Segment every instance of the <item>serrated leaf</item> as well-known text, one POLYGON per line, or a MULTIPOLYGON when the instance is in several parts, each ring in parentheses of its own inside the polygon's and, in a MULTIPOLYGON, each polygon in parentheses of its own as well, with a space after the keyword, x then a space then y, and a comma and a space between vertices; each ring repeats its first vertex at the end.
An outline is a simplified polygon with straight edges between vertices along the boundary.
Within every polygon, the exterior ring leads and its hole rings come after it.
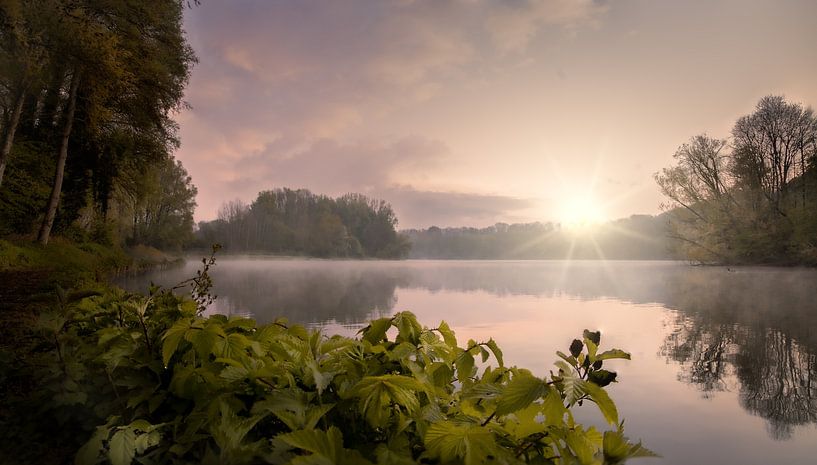
POLYGON ((470 379, 473 375, 475 367, 475 361, 470 352, 464 351, 457 358, 455 362, 458 380, 462 383, 470 379))
POLYGON ((503 354, 501 350, 497 344, 493 339, 489 339, 486 344, 493 354, 499 365, 499 367, 504 367, 503 354))
POLYGON ((214 351, 217 356, 226 358, 241 359, 246 355, 246 350, 249 346, 250 342, 248 338, 242 334, 234 333, 229 333, 225 338, 221 338, 215 343, 214 351))
POLYGON ((374 320, 366 327, 361 330, 362 335, 362 339, 367 341, 374 345, 377 344, 386 338, 386 334, 392 323, 392 318, 382 318, 380 319, 374 320))
POLYGON ((163 363, 166 368, 170 360, 187 331, 190 327, 190 321, 186 319, 181 319, 168 329, 163 336, 163 347, 162 345, 163 363))
POLYGON ((161 438, 161 434, 157 431, 151 431, 137 436, 135 442, 135 450, 138 455, 144 454, 145 451, 156 445, 160 442, 161 438))
POLYGON ((457 348, 457 341, 454 332, 450 328, 448 324, 444 321, 442 321, 439 326, 439 330, 441 334, 446 345, 452 348, 457 348))
POLYGON ((611 349, 596 355, 596 360, 621 359, 631 360, 630 354, 622 350, 618 349, 611 349))
POLYGON ((630 458, 647 457, 661 457, 660 455, 644 447, 641 443, 633 444, 629 443, 621 430, 617 431, 608 431, 604 432, 603 441, 603 454, 605 459, 605 463, 616 464, 622 463, 630 458))
POLYGON ((371 425, 376 427, 383 426, 387 421, 391 413, 389 407, 392 402, 404 408, 409 414, 419 409, 420 403, 415 393, 423 391, 424 387, 420 382, 411 377, 398 375, 382 375, 380 376, 366 376, 351 389, 345 396, 359 399, 359 407, 371 425))
POLYGON ((527 407, 536 400, 547 394, 548 388, 544 381, 536 377, 529 375, 516 375, 504 388, 498 400, 496 411, 496 415, 504 415, 527 407))
POLYGON ((310 360, 306 366, 309 374, 314 382, 319 395, 329 386, 335 374, 330 372, 324 372, 315 360, 310 360))
POLYGON ((599 409, 610 424, 614 425, 618 424, 618 413, 615 404, 604 389, 591 382, 587 382, 582 386, 586 392, 597 405, 599 409))
POLYGON ((493 433, 488 429, 479 425, 467 424, 455 424, 448 421, 431 424, 424 437, 424 440, 428 453, 434 457, 438 457, 442 463, 457 462, 461 461, 467 465, 474 465, 491 462, 491 457, 497 456, 497 450, 493 433))
POLYGON ((276 436, 281 440, 293 447, 304 450, 313 454, 321 456, 333 461, 329 463, 337 463, 343 449, 342 438, 342 434, 337 427, 331 426, 328 431, 318 430, 301 430, 290 433, 276 436))
POLYGON ((245 380, 248 376, 249 372, 245 367, 228 366, 222 370, 219 376, 229 382, 237 382, 245 380))
POLYGON ((564 405, 560 394, 556 390, 551 388, 546 395, 542 404, 542 412, 545 424, 557 426, 564 424, 564 416, 567 411, 564 405))
POLYGON ((601 335, 600 331, 598 331, 592 332, 586 329, 583 332, 583 337, 588 340, 592 341, 597 347, 600 343, 600 339, 601 335))
POLYGON ((562 381, 564 389, 565 400, 568 404, 570 406, 574 405, 577 400, 586 394, 586 385, 591 384, 571 374, 566 374, 562 376, 562 381))
POLYGON ((578 363, 576 358, 572 356, 569 356, 562 352, 557 350, 556 354, 561 358, 571 365, 575 365, 578 363))
POLYGON ((395 341, 402 342, 408 342, 415 345, 419 342, 419 337, 423 330, 413 313, 407 311, 403 311, 396 314, 393 321, 398 330, 398 335, 395 341))
POLYGON ((595 444, 585 435, 583 431, 576 429, 568 430, 565 441, 578 459, 581 465, 594 465, 598 463, 594 458, 597 449, 595 444))
POLYGON ((113 465, 130 465, 135 455, 135 434, 130 428, 123 428, 115 432, 109 443, 109 459, 113 465))

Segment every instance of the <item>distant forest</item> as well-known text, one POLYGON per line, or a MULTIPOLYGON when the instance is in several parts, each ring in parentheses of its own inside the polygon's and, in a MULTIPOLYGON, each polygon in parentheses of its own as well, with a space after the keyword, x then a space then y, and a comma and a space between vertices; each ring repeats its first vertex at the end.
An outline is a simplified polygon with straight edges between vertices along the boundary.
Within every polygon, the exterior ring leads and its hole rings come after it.
POLYGON ((412 243, 410 258, 462 259, 665 259, 679 258, 673 251, 674 244, 666 240, 667 216, 634 215, 628 218, 612 221, 604 224, 575 228, 564 228, 558 223, 497 224, 486 228, 442 228, 414 229, 402 231, 412 243))
POLYGON ((336 198, 315 194, 305 189, 280 188, 261 192, 251 204, 236 200, 223 205, 216 220, 200 223, 196 235, 198 244, 204 246, 218 242, 229 252, 258 252, 288 255, 307 255, 319 257, 346 257, 401 258, 406 256, 410 247, 408 241, 396 231, 397 219, 390 205, 382 200, 372 199, 360 194, 349 194, 336 198))

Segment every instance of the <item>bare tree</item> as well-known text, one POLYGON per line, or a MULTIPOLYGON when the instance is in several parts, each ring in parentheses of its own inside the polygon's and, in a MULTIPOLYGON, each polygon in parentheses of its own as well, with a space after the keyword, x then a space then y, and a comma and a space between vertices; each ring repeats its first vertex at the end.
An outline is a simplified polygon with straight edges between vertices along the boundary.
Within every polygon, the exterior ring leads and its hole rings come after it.
POLYGON ((788 193, 790 183, 798 174, 803 175, 817 151, 817 120, 811 108, 804 108, 800 104, 786 102, 782 96, 766 96, 760 100, 754 113, 740 118, 732 131, 735 161, 732 170, 741 187, 758 190, 766 197, 775 211, 785 216, 782 202, 788 193))

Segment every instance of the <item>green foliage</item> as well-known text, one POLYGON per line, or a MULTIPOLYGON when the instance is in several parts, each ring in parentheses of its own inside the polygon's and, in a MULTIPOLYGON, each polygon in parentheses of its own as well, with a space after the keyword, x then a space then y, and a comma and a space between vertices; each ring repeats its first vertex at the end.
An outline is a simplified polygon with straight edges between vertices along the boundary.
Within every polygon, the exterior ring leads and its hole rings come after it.
POLYGON ((812 109, 788 102, 782 96, 766 96, 761 99, 753 113, 739 118, 732 130, 731 140, 712 138, 704 134, 696 136, 679 148, 674 156, 676 164, 657 173, 655 178, 664 195, 669 199, 670 236, 676 240, 676 247, 682 256, 694 261, 726 263, 816 264, 817 258, 814 239, 817 235, 817 199, 814 195, 817 183, 817 117, 812 109))
POLYGON ((151 2, 124 0, 11 0, 0 2, 0 136, 14 134, 10 154, 0 153, 0 234, 29 234, 43 218, 44 211, 57 212, 53 230, 79 243, 90 240, 111 246, 121 240, 175 248, 192 236, 193 185, 171 152, 178 146, 177 125, 171 118, 184 105, 182 97, 195 57, 182 28, 182 14, 188 2, 170 0, 151 2), (53 188, 58 206, 48 201, 53 188))
MULTIPOLYGON (((654 454, 624 438, 617 410, 604 387, 615 379, 614 373, 601 369, 610 360, 630 356, 618 349, 599 352, 600 333, 586 331, 583 339, 573 342, 569 355, 561 354, 554 371, 541 379, 525 369, 505 366, 500 349, 493 340, 458 346, 455 334, 445 322, 431 329, 422 326, 409 311, 373 321, 360 331, 358 339, 327 335, 279 320, 263 327, 244 317, 202 316, 203 304, 155 288, 147 298, 112 289, 102 294, 61 292, 57 308, 41 314, 38 325, 39 349, 35 355, 37 387, 29 401, 36 415, 32 422, 50 418, 45 424, 59 431, 69 430, 84 442, 75 447, 77 464, 185 463, 396 464, 426 463, 465 464, 497 463, 604 464, 654 454), (576 424, 570 411, 587 401, 595 404, 613 429, 605 432, 576 424)), ((207 280, 202 280, 200 295, 207 295, 207 280)))
POLYGON ((240 201, 227 202, 221 208, 218 220, 200 223, 198 235, 201 244, 221 243, 229 251, 258 251, 281 254, 293 254, 326 257, 358 257, 401 258, 407 254, 410 246, 406 239, 396 232, 397 219, 390 205, 384 201, 369 198, 359 194, 349 194, 336 198, 313 194, 304 188, 296 190, 285 188, 260 192, 253 204, 247 205, 240 201))

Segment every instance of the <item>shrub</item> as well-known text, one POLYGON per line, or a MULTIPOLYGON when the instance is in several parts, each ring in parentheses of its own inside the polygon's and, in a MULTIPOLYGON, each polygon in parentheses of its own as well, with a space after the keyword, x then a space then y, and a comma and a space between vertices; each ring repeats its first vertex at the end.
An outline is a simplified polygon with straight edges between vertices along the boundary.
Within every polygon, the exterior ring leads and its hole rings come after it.
POLYGON ((38 326, 42 338, 36 398, 42 414, 57 419, 56 428, 87 439, 76 455, 76 463, 243 463, 341 464, 480 463, 618 463, 632 457, 653 455, 648 450, 625 439, 616 407, 603 387, 615 381, 616 373, 602 369, 606 360, 630 356, 618 349, 599 352, 600 333, 585 331, 583 339, 574 341, 550 374, 542 379, 525 369, 505 366, 501 350, 492 339, 485 342, 470 341, 462 348, 445 321, 435 328, 424 328, 409 311, 373 321, 354 338, 328 336, 281 320, 260 327, 250 318, 200 315, 202 308, 193 301, 154 289, 149 298, 111 289, 102 295, 61 292, 58 310, 42 313, 38 326), (614 429, 602 431, 575 423, 570 409, 591 400, 614 429))

